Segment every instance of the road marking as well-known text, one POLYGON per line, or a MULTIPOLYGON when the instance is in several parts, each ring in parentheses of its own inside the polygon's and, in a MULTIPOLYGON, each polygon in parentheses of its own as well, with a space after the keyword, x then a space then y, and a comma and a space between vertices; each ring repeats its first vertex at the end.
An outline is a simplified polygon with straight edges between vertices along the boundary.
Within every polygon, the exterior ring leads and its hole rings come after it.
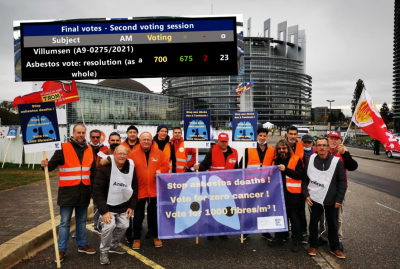
POLYGON ((384 205, 377 202, 374 202, 377 204, 384 207, 389 209, 398 213, 400 213, 400 211, 398 211, 389 207, 384 205))
MULTIPOLYGON (((126 250, 129 255, 133 256, 145 264, 152 268, 157 269, 165 269, 165 268, 152 261, 146 257, 142 255, 128 247, 122 244, 119 244, 119 246, 126 250)), ((94 229, 92 225, 87 223, 86 228, 89 230, 93 232, 94 232, 94 229)))
POLYGON ((358 162, 358 164, 369 166, 374 167, 386 169, 388 167, 384 167, 372 165, 367 164, 358 162))

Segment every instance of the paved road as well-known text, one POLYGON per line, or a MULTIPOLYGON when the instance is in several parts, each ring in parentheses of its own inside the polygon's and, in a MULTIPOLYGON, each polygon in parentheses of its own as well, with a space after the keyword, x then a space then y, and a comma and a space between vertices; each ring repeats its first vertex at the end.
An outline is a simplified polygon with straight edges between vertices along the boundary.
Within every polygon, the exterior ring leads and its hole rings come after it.
MULTIPOLYGON (((359 159, 360 165, 359 171, 349 173, 349 188, 346 197, 344 223, 344 238, 343 243, 345 248, 346 260, 339 260, 333 257, 326 246, 322 246, 319 250, 322 262, 328 262, 334 268, 399 268, 400 260, 399 252, 400 246, 400 200, 398 194, 398 181, 395 174, 385 174, 384 171, 389 171, 397 168, 397 164, 387 164, 382 162, 359 159), (374 172, 381 173, 380 178, 371 173, 371 168, 374 172), (377 189, 377 183, 383 191, 377 189)), ((237 236, 232 236, 227 240, 217 239, 211 242, 204 238, 200 238, 199 246, 195 244, 195 239, 163 240, 165 246, 160 249, 155 249, 150 240, 143 239, 142 249, 136 252, 132 251, 135 255, 140 254, 144 256, 145 261, 149 260, 164 268, 308 268, 319 268, 318 263, 306 254, 307 246, 298 253, 291 253, 290 248, 290 243, 275 249, 267 246, 267 242, 258 235, 253 235, 242 246, 237 236)), ((99 254, 89 255, 78 253, 75 242, 71 240, 69 244, 69 250, 62 268, 101 268, 99 261, 99 254)), ((29 261, 19 264, 14 268, 56 268, 53 258, 55 248, 51 246, 38 254, 29 261)), ((110 255, 113 268, 161 268, 147 265, 133 255, 110 255)), ((98 249, 100 238, 88 230, 88 240, 90 245, 98 249)))

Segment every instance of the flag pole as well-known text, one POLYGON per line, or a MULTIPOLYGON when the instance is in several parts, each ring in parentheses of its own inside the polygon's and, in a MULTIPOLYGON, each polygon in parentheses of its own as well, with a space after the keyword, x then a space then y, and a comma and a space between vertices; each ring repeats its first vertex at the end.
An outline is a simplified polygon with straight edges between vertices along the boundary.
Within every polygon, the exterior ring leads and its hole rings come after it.
MULTIPOLYGON (((243 148, 243 158, 242 169, 245 169, 245 164, 246 160, 245 157, 245 148, 243 148)), ((243 244, 244 238, 242 233, 241 236, 241 244, 243 244)))
POLYGON ((81 101, 79 99, 79 104, 81 113, 82 121, 83 125, 85 125, 83 114, 82 109, 81 101))

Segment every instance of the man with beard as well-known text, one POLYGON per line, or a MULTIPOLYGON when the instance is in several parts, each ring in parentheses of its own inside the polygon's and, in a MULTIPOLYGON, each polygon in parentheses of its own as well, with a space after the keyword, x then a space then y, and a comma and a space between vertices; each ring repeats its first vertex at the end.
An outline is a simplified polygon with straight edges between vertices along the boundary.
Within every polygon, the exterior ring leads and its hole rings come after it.
POLYGON ((173 147, 173 144, 170 143, 170 138, 168 135, 168 129, 167 125, 163 124, 162 124, 157 127, 157 131, 155 136, 153 138, 153 144, 155 148, 160 150, 164 153, 168 160, 169 166, 169 173, 175 173, 176 171, 176 162, 175 151, 173 147))
POLYGON ((133 125, 131 125, 127 130, 127 139, 120 144, 131 150, 139 146, 138 131, 137 127, 133 125))
POLYGON ((73 135, 68 143, 62 143, 62 149, 55 152, 50 161, 46 160, 41 160, 41 167, 43 168, 47 166, 49 171, 53 171, 59 165, 58 197, 57 202, 60 208, 60 215, 61 217, 59 229, 59 237, 58 244, 60 261, 64 260, 67 250, 70 228, 70 224, 73 211, 75 210, 76 230, 76 240, 78 247, 78 252, 82 252, 88 254, 94 254, 97 252, 88 246, 86 239, 86 224, 87 210, 90 202, 91 194, 91 182, 93 182, 97 172, 95 157, 91 146, 87 144, 85 139, 86 131, 86 127, 82 124, 76 124, 73 129, 73 135))
POLYGON ((346 176, 343 164, 340 160, 340 158, 330 154, 328 149, 329 143, 327 138, 319 137, 316 142, 317 154, 313 154, 307 162, 305 168, 306 172, 303 185, 302 191, 307 203, 310 207, 309 241, 310 245, 308 252, 309 256, 315 256, 320 245, 318 242, 318 223, 321 217, 325 212, 325 217, 328 224, 329 235, 328 233, 330 251, 338 258, 344 259, 345 255, 339 250, 339 241, 337 225, 337 210, 341 205, 345 196, 346 190, 346 176))
POLYGON ((176 169, 176 173, 183 173, 189 171, 190 171, 191 166, 192 168, 196 161, 196 150, 193 148, 185 148, 184 146, 184 142, 182 136, 182 129, 179 127, 174 127, 173 130, 173 138, 171 139, 171 143, 173 143, 173 147, 175 150, 176 161, 175 163, 176 169), (188 156, 191 155, 191 158, 188 162, 188 156))
POLYGON ((98 169, 101 167, 101 160, 109 155, 113 155, 114 152, 116 147, 121 144, 120 135, 120 134, 116 132, 112 132, 109 136, 109 141, 108 139, 109 147, 109 148, 102 151, 98 154, 99 158, 97 160, 96 165, 98 169))
POLYGON ((286 137, 294 154, 300 158, 303 162, 304 153, 304 149, 302 144, 299 140, 298 142, 298 131, 297 127, 293 126, 292 126, 287 129, 286 137))
MULTIPOLYGON (((346 187, 347 185, 347 171, 355 171, 358 167, 358 163, 354 160, 345 146, 340 142, 342 142, 340 132, 333 131, 328 135, 329 145, 329 153, 334 156, 340 158, 344 166, 346 178, 346 187)), ((339 248, 343 253, 344 249, 342 242, 343 236, 343 208, 345 200, 344 198, 340 205, 337 209, 337 225, 339 241, 339 248)), ((321 218, 319 231, 320 233, 319 244, 322 245, 327 243, 329 236, 329 229, 323 225, 327 223, 325 222, 323 216, 321 218)))
MULTIPOLYGON (((303 174, 303 165, 301 159, 293 153, 289 144, 286 140, 282 139, 275 145, 275 158, 272 165, 278 165, 278 168, 281 172, 287 216, 291 223, 292 239, 292 252, 298 252, 300 248, 301 232, 299 214, 299 208, 301 193, 301 186, 303 174)), ((272 247, 283 245, 284 239, 287 239, 287 232, 277 232, 273 241, 269 242, 268 245, 272 247)))
MULTIPOLYGON (((268 134, 268 129, 264 128, 259 128, 257 131, 257 148, 245 148, 245 168, 257 168, 263 166, 270 166, 274 158, 275 151, 273 147, 267 144, 268 134)), ((269 233, 262 233, 262 237, 272 242, 273 238, 269 233)), ((246 240, 250 235, 245 233, 243 236, 243 240, 246 240)), ((239 168, 243 168, 243 158, 242 158, 239 165, 239 168)))

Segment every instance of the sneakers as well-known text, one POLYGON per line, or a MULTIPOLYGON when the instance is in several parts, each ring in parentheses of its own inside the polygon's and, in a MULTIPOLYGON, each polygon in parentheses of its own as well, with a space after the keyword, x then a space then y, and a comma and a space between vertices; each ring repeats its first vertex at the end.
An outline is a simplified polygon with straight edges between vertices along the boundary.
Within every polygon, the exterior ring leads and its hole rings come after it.
POLYGON ((100 264, 105 265, 110 264, 110 261, 108 257, 108 253, 106 252, 100 252, 100 264))
POLYGON ((302 236, 305 237, 307 237, 307 232, 302 232, 302 236))
POLYGON ((320 238, 319 236, 318 241, 319 246, 321 246, 327 244, 328 242, 321 237, 320 238))
POLYGON ((74 238, 76 238, 76 231, 74 231, 71 237, 74 238))
POLYGON ((316 256, 317 254, 317 249, 315 248, 310 247, 308 251, 308 255, 312 256, 316 256))
MULTIPOLYGON (((243 234, 243 241, 244 241, 250 237, 250 234, 243 234)), ((241 237, 238 238, 241 239, 241 237)))
POLYGON ((262 233, 261 237, 262 235, 262 239, 263 238, 267 240, 272 242, 274 239, 269 233, 262 233))
POLYGON ((275 240, 274 238, 274 240, 268 243, 268 246, 272 247, 281 246, 283 245, 283 241, 279 240, 275 240))
POLYGON ((308 243, 306 239, 303 237, 302 238, 300 241, 300 243, 305 244, 307 244, 308 243))
POLYGON ((78 247, 78 252, 82 252, 88 254, 95 254, 96 252, 95 250, 91 248, 87 245, 83 246, 85 247, 79 248, 78 247))
MULTIPOLYGON (((59 255, 60 263, 64 260, 66 253, 65 251, 59 251, 59 255)), ((57 260, 55 257, 54 261, 57 262, 57 260)))
POLYGON ((291 247, 292 252, 299 252, 300 250, 300 243, 296 242, 293 242, 292 245, 292 249, 291 247))
POLYGON ((103 234, 102 233, 101 229, 100 229, 97 227, 95 227, 94 229, 95 230, 93 231, 99 235, 103 234))
POLYGON ((127 252, 126 250, 119 246, 115 247, 117 248, 110 248, 109 252, 112 253, 122 254, 126 254, 127 252))
POLYGON ((290 238, 290 236, 288 232, 283 239, 283 242, 285 242, 289 240, 290 238))
POLYGON ((158 248, 162 247, 162 241, 158 238, 154 238, 153 243, 154 241, 154 245, 157 249, 158 248))
POLYGON ((141 241, 139 240, 134 240, 133 242, 132 249, 136 250, 140 249, 140 247, 141 241))
POLYGON ((344 254, 339 250, 331 251, 333 250, 329 251, 336 256, 336 257, 340 259, 344 259, 346 258, 344 254))

